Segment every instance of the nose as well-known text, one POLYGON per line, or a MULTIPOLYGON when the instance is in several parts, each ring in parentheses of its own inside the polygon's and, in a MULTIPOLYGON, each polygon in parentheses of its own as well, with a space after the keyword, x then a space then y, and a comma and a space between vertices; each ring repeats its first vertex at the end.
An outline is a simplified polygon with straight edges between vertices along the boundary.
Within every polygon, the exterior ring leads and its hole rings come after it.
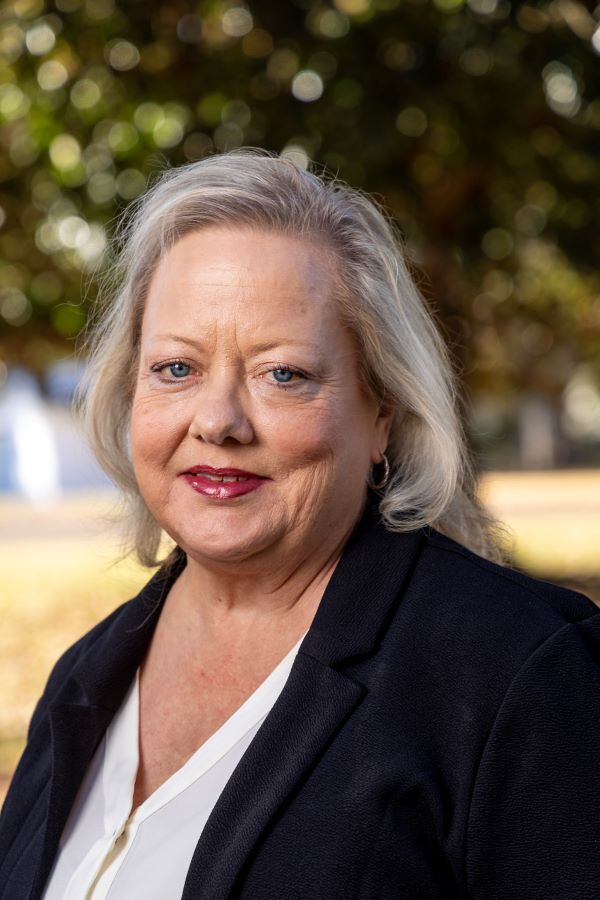
POLYGON ((219 376, 215 375, 207 376, 198 393, 188 431, 191 436, 211 444, 221 445, 229 438, 243 444, 248 444, 254 439, 254 433, 250 420, 244 407, 243 389, 230 374, 225 373, 219 376))

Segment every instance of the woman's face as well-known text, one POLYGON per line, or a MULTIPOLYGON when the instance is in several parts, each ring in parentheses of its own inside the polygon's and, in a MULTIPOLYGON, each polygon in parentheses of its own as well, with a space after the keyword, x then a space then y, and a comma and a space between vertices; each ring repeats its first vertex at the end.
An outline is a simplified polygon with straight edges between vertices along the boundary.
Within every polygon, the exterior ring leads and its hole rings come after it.
POLYGON ((370 464, 379 461, 387 443, 390 421, 360 384, 354 339, 342 325, 334 298, 335 276, 331 258, 315 244, 278 233, 218 227, 187 234, 163 257, 152 278, 143 316, 139 366, 132 411, 131 438, 132 457, 139 488, 154 518, 192 558, 202 562, 231 562, 263 557, 275 550, 291 560, 330 547, 332 552, 345 539, 361 512, 370 464))

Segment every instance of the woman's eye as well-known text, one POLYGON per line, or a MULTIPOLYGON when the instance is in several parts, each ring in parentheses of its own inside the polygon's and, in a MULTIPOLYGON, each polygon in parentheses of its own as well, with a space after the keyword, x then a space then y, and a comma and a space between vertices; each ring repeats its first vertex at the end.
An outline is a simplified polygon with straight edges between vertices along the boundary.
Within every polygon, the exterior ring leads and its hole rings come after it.
POLYGON ((270 369, 268 373, 277 384, 282 386, 286 386, 306 378, 306 376, 300 371, 284 366, 280 366, 270 369))
POLYGON ((161 371, 165 372, 172 376, 175 379, 180 379, 189 375, 191 371, 191 367, 183 362, 174 362, 162 367, 161 371))
POLYGON ((283 368, 277 368, 272 370, 273 377, 277 382, 282 384, 290 382, 292 380, 295 373, 292 370, 283 368))

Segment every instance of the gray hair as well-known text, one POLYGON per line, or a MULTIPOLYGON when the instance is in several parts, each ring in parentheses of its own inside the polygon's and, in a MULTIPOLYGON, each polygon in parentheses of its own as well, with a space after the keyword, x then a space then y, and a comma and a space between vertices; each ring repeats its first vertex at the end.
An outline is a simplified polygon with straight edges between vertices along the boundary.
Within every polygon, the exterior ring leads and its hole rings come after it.
POLYGON ((444 343, 408 271, 399 234, 383 208, 373 199, 312 166, 308 171, 297 167, 293 162, 262 150, 244 148, 165 171, 153 186, 129 208, 115 237, 113 263, 101 291, 104 302, 86 345, 89 357, 86 377, 80 392, 80 404, 90 445, 104 469, 125 494, 132 527, 132 544, 144 565, 156 565, 162 531, 139 494, 129 453, 130 414, 144 303, 151 279, 161 257, 184 234, 210 226, 242 226, 277 231, 313 241, 329 249, 337 263, 338 281, 337 299, 343 319, 356 338, 363 377, 371 392, 394 413, 387 452, 391 476, 380 492, 379 510, 388 529, 404 532, 431 525, 488 558, 501 559, 492 522, 476 501, 473 473, 458 413, 455 375, 444 343))

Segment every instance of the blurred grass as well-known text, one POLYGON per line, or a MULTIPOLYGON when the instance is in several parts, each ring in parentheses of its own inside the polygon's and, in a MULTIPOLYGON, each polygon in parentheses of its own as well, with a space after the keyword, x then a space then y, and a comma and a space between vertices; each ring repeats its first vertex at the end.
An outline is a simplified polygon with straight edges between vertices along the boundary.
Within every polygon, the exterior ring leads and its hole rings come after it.
POLYGON ((37 542, 26 542, 3 548, 0 554, 3 575, 0 608, 3 626, 0 636, 0 680, 9 703, 0 704, 0 736, 10 733, 20 734, 31 712, 31 700, 40 692, 41 682, 48 673, 52 664, 64 649, 124 600, 133 595, 149 575, 129 562, 113 565, 99 547, 87 545, 89 541, 70 538, 67 547, 62 539, 45 540, 40 547, 37 542))
POLYGON ((576 583, 588 588, 596 596, 600 579, 600 470, 569 470, 554 472, 523 472, 489 473, 481 479, 480 495, 484 503, 498 519, 505 523, 512 539, 515 564, 529 573, 548 580, 571 584, 576 583))
MULTIPOLYGON (((0 560, 3 588, 0 595, 0 684, 4 685, 0 710, 0 800, 22 749, 29 717, 54 662, 64 649, 124 600, 134 595, 151 574, 131 560, 115 562, 119 554, 119 530, 111 520, 115 499, 105 493, 74 496, 58 505, 36 508, 15 500, 0 500, 0 560)), ((580 588, 600 603, 600 471, 534 473, 493 473, 483 477, 480 494, 493 513, 507 524, 514 540, 515 564, 536 575, 580 588)))

